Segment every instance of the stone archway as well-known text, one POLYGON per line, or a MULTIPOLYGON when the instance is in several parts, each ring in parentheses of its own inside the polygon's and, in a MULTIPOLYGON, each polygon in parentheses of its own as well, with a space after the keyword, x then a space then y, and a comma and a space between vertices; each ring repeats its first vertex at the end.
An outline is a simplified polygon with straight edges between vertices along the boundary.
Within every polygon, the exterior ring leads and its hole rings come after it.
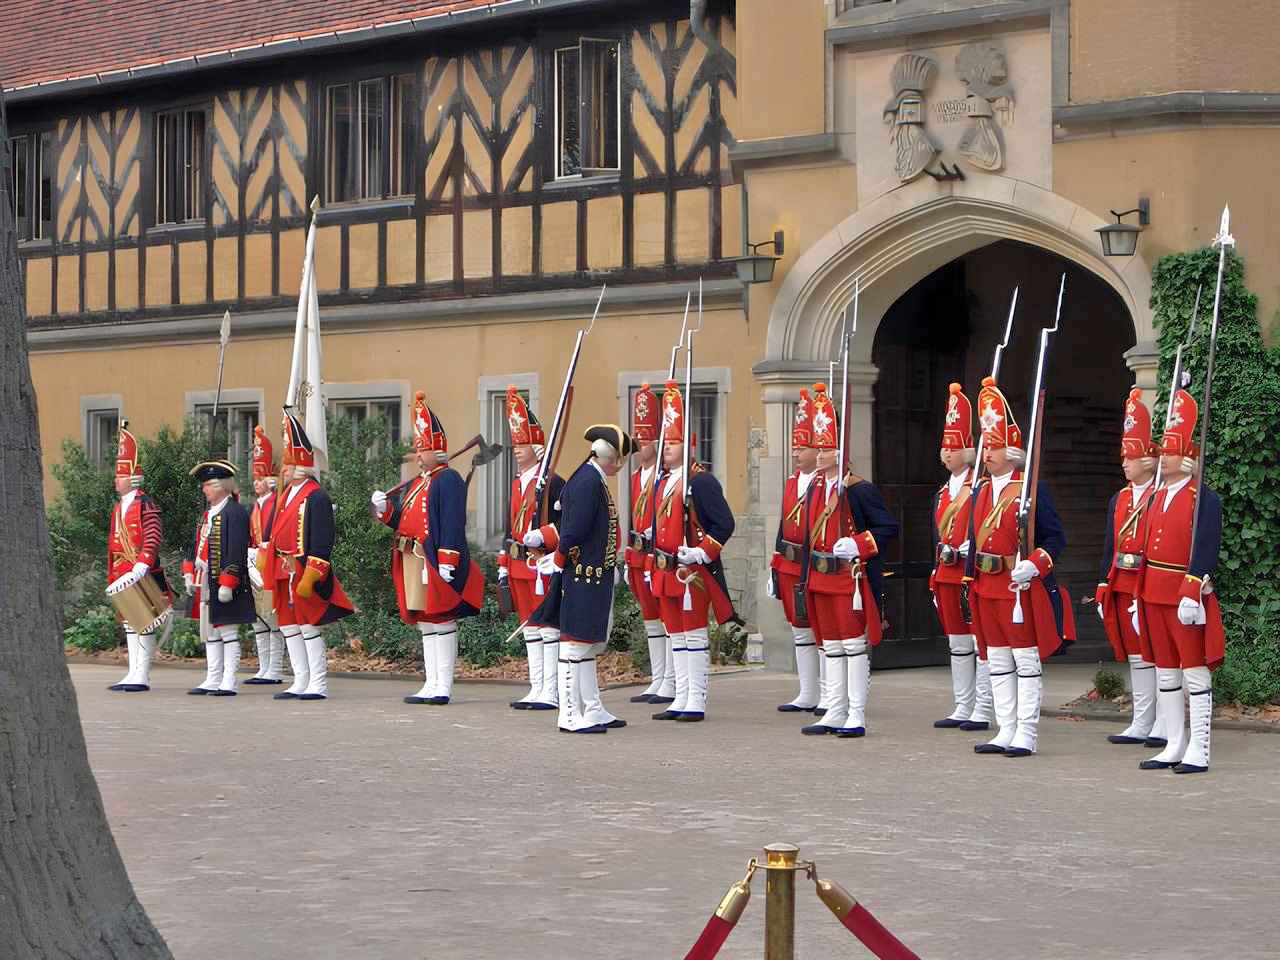
MULTIPOLYGON (((886 311, 910 288, 944 264, 1000 240, 1012 240, 1056 254, 1090 272, 1113 289, 1131 318, 1137 343, 1124 357, 1138 385, 1153 390, 1157 372, 1154 323, 1150 307, 1150 269, 1141 257, 1104 258, 1095 231, 1105 223, 1088 210, 1063 197, 1023 181, 996 176, 943 183, 923 179, 893 190, 848 217, 798 257, 779 289, 770 314, 765 359, 753 369, 762 389, 769 449, 760 460, 759 500, 754 510, 766 531, 775 528, 784 475, 791 405, 800 387, 825 376, 843 314, 854 298, 855 277, 859 285, 859 328, 851 355, 853 462, 871 465, 873 390, 878 373, 871 356, 876 330, 886 311)), ((766 602, 757 605, 766 637, 786 636, 785 624, 770 622, 777 605, 766 602)), ((789 660, 789 646, 769 643, 767 653, 770 665, 785 666, 789 660)))

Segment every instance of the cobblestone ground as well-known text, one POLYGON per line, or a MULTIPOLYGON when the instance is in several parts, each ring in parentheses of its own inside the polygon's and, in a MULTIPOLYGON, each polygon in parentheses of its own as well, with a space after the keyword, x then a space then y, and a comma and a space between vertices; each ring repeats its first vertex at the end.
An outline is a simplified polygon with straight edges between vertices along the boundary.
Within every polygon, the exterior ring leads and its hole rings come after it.
MULTIPOLYGON (((73 671, 92 760, 113 827, 141 899, 180 960, 243 958, 478 958, 650 960, 681 958, 748 857, 769 841, 791 841, 858 897, 924 958, 1176 958, 1275 957, 1274 893, 1280 880, 1280 736, 1223 731, 1215 735, 1212 773, 1192 778, 1137 770, 1144 750, 1107 745, 1111 724, 1045 720, 1039 757, 1017 761, 973 755, 973 735, 931 730, 930 721, 949 710, 947 675, 932 669, 874 676, 870 736, 863 740, 807 738, 774 705, 790 697, 791 678, 775 674, 726 675, 712 682, 710 721, 698 726, 651 722, 646 707, 625 702, 633 690, 610 691, 605 701, 632 726, 597 737, 556 735, 554 715, 510 712, 511 687, 465 684, 449 708, 409 707, 399 701, 414 685, 384 680, 336 680, 328 703, 273 703, 269 688, 246 688, 235 700, 183 696, 198 674, 158 668, 150 695, 109 694, 120 669, 77 665, 73 671)), ((802 883, 798 900, 798 957, 826 958, 866 956, 802 883)), ((764 884, 756 882, 754 901, 720 957, 761 957, 764 884)), ((1061 703, 1087 686, 1087 669, 1049 669, 1049 703, 1061 703)))

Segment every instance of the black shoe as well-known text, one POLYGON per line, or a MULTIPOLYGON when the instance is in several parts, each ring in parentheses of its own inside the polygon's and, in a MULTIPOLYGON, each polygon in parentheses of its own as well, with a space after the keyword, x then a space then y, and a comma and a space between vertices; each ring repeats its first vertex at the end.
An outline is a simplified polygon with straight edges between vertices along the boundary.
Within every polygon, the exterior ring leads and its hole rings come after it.
POLYGON ((317 701, 326 700, 327 696, 323 694, 309 693, 305 693, 298 696, 298 699, 302 701, 317 701))
POLYGON ((415 696, 410 695, 403 698, 403 702, 407 704, 414 704, 421 705, 430 704, 431 702, 430 698, 415 696))
POLYGON ((604 734, 608 732, 606 726, 601 724, 597 724, 591 726, 577 729, 569 732, 580 734, 604 734))
POLYGON ((961 728, 966 721, 955 719, 950 717, 939 720, 933 722, 933 727, 939 729, 954 729, 961 728))
POLYGON ((681 712, 673 711, 668 709, 651 715, 651 719, 658 720, 674 720, 679 718, 682 714, 681 712))
POLYGON ((610 729, 615 729, 627 727, 627 721, 616 717, 615 719, 603 725, 610 729))
POLYGON ((120 691, 131 693, 142 692, 146 692, 150 690, 149 685, 143 684, 127 684, 120 687, 120 691))
POLYGON ((1133 737, 1116 734, 1112 734, 1107 737, 1108 742, 1113 744, 1132 745, 1146 745, 1147 741, 1145 737, 1133 737))
POLYGON ((210 692, 210 696, 219 697, 232 697, 237 696, 237 691, 219 689, 210 692))
POLYGON ((1172 761, 1161 761, 1153 759, 1149 759, 1140 762, 1139 768, 1143 770, 1157 770, 1174 768, 1177 764, 1172 761))
POLYGON ((993 754, 1004 755, 1006 748, 1000 746, 992 743, 983 743, 974 745, 974 752, 978 754, 993 754))
POLYGON ((126 685, 123 681, 118 683, 111 685, 106 689, 113 691, 119 692, 123 690, 126 685))
POLYGON ((673 697, 664 697, 657 695, 651 695, 649 699, 650 703, 659 705, 673 703, 675 698, 673 697))
POLYGON ((209 695, 210 691, 200 687, 187 690, 188 695, 199 696, 209 695))
POLYGON ((282 691, 273 695, 273 700, 293 700, 298 699, 298 695, 294 693, 286 691, 282 691))
POLYGON ((819 718, 825 715, 828 709, 820 707, 816 707, 813 712, 814 716, 819 718))
POLYGON ((558 704, 542 702, 532 702, 527 705, 526 709, 533 711, 547 711, 558 710, 558 704))
POLYGON ((813 736, 829 734, 833 732, 833 728, 822 724, 812 724, 801 728, 801 734, 813 736))
POLYGON ((1185 763, 1178 763, 1173 769, 1174 774, 1183 774, 1204 773, 1208 771, 1208 767, 1204 766, 1185 763))
POLYGON ((252 677, 244 680, 243 683, 247 685, 262 685, 275 683, 280 681, 273 681, 268 679, 256 677, 252 677))
POLYGON ((986 731, 990 729, 990 723, 986 721, 977 721, 967 720, 960 723, 958 729, 968 732, 977 731, 986 731))
POLYGON ((428 704, 435 705, 447 705, 450 701, 450 697, 444 696, 437 696, 426 699, 428 704))
POLYGON ((840 728, 834 731, 836 736, 842 738, 860 738, 865 736, 866 732, 865 727, 853 727, 851 728, 840 728))
POLYGON ((790 713, 802 712, 811 713, 817 708, 813 707, 807 708, 789 703, 777 706, 777 712, 790 713))
POLYGON ((1004 753, 1006 757, 1026 757, 1034 755, 1034 751, 1026 748, 1018 747, 1010 747, 1005 749, 1004 753))
POLYGON ((700 711, 687 711, 681 713, 675 718, 677 722, 683 722, 687 723, 698 722, 702 722, 705 718, 705 714, 700 711))
POLYGON ((517 700, 519 701, 513 701, 509 703, 510 708, 517 710, 526 710, 530 709, 530 701, 517 700))
POLYGON ((649 694, 640 694, 629 698, 629 702, 634 703, 653 703, 653 695, 649 694))
POLYGON ((1167 746, 1167 738, 1149 737, 1143 741, 1143 745, 1148 748, 1154 749, 1157 748, 1163 748, 1167 746))

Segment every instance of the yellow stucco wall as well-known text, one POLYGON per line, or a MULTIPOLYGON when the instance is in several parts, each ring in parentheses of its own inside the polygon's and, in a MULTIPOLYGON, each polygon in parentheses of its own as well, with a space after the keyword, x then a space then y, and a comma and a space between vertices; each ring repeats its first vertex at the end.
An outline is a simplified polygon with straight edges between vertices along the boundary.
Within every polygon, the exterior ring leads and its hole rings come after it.
POLYGON ((739 140, 821 133, 825 128, 825 47, 826 9, 822 0, 754 0, 737 5, 736 39, 738 62, 738 100, 743 106, 735 133, 739 140))

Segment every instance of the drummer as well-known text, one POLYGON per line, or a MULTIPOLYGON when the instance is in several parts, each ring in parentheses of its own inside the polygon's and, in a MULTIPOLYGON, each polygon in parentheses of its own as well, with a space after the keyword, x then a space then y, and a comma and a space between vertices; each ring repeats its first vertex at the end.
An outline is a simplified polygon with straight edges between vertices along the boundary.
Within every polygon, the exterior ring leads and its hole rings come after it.
MULTIPOLYGON (((134 623, 122 617, 128 645, 128 671, 123 679, 108 689, 123 692, 144 692, 149 690, 150 667, 156 644, 154 631, 170 610, 168 587, 159 560, 163 531, 159 508, 142 490, 143 474, 138 459, 137 440, 127 428, 128 420, 122 420, 119 428, 115 486, 119 501, 111 516, 108 540, 108 589, 113 601, 123 592, 134 592, 144 577, 151 577, 154 588, 142 596, 142 609, 153 615, 151 621, 134 623)), ((140 613, 133 615, 136 620, 144 615, 140 613)))

